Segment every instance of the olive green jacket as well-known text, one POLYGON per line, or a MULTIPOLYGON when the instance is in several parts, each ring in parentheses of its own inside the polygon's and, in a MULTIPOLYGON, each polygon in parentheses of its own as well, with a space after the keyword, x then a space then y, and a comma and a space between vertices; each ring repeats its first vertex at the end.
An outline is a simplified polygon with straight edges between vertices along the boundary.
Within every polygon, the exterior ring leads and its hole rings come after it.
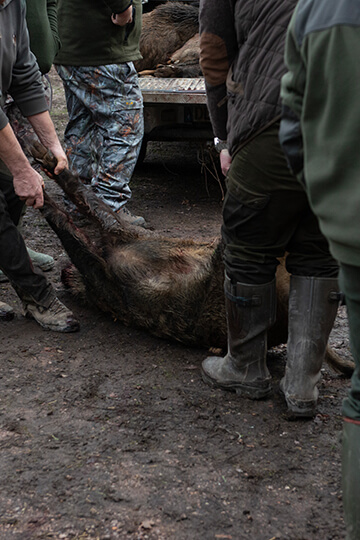
POLYGON ((75 0, 58 0, 58 23, 61 45, 61 49, 55 60, 56 64, 76 66, 96 66, 134 61, 142 58, 139 49, 139 44, 141 29, 142 7, 141 0, 105 0, 75 0), (111 19, 111 14, 124 12, 132 3, 135 10, 135 23, 133 29, 129 26, 121 27, 114 24, 111 19))
POLYGON ((360 125, 360 109, 359 105, 360 83, 359 53, 360 47, 360 6, 357 0, 300 0, 289 26, 285 51, 285 59, 288 71, 282 80, 283 119, 280 130, 280 139, 294 173, 305 183, 311 206, 319 221, 321 229, 329 241, 331 252, 336 259, 345 264, 360 266, 360 159, 359 145, 360 125))
POLYGON ((49 72, 55 56, 59 50, 60 46, 60 42, 58 34, 57 21, 57 13, 56 8, 57 0, 26 0, 27 10, 26 18, 30 39, 30 48, 36 57, 41 73, 44 74, 49 72))

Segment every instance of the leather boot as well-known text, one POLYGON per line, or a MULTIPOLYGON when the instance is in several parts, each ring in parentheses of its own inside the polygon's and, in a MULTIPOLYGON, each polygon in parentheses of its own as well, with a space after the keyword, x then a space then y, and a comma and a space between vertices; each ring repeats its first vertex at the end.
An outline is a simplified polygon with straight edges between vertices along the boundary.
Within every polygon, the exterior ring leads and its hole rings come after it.
POLYGON ((343 427, 342 454, 342 478, 343 500, 346 527, 347 533, 346 540, 358 540, 360 537, 360 515, 359 511, 360 489, 360 421, 356 421, 345 417, 343 427))
POLYGON ((300 417, 313 417, 316 413, 318 394, 317 384, 320 378, 322 365, 330 332, 333 326, 337 311, 339 298, 337 278, 324 278, 291 276, 289 300, 289 317, 288 330, 287 361, 285 375, 280 384, 280 389, 284 394, 288 407, 289 416, 300 417))
POLYGON ((46 329, 58 332, 68 333, 79 331, 80 325, 78 321, 70 310, 55 297, 48 308, 33 303, 24 301, 23 300, 24 315, 35 320, 39 325, 46 329))
POLYGON ((251 285, 239 283, 231 284, 229 277, 225 275, 225 297, 228 331, 228 351, 226 357, 207 357, 202 364, 202 379, 211 386, 233 391, 240 395, 253 399, 262 399, 269 395, 272 390, 270 382, 271 378, 266 364, 267 348, 267 330, 275 323, 276 309, 276 285, 275 280, 269 283, 261 285, 251 285))

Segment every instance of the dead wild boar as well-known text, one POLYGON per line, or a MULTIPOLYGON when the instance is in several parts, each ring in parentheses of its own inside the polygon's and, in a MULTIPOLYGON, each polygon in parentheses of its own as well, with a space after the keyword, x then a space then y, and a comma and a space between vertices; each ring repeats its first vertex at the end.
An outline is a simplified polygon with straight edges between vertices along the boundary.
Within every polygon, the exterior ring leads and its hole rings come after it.
POLYGON ((180 48, 193 36, 199 31, 198 12, 198 8, 194 6, 185 4, 178 2, 169 2, 160 5, 148 13, 143 14, 142 21, 142 29, 140 39, 140 49, 143 59, 134 62, 135 67, 139 73, 145 70, 152 70, 156 68, 158 64, 165 65, 170 59, 172 54, 180 48))
MULTIPOLYGON (((67 169, 58 176, 54 175, 55 160, 39 145, 31 151, 37 160, 49 172, 87 221, 82 228, 76 226, 74 220, 45 193, 45 204, 41 210, 48 223, 59 237, 72 263, 62 273, 63 284, 76 296, 91 303, 123 323, 145 329, 159 337, 175 340, 188 345, 221 348, 226 348, 227 334, 223 287, 224 275, 221 241, 204 243, 191 240, 166 238, 148 230, 128 225, 67 169)), ((269 330, 268 343, 269 348, 287 342, 287 325, 289 278, 282 260, 277 273, 277 323, 269 330)), ((348 374, 353 371, 353 364, 342 359, 328 347, 325 360, 336 370, 348 374)))
POLYGON ((170 59, 166 65, 159 64, 156 69, 152 73, 154 77, 169 77, 194 78, 201 77, 202 73, 199 60, 200 54, 200 36, 198 32, 191 38, 180 48, 171 55, 170 59))

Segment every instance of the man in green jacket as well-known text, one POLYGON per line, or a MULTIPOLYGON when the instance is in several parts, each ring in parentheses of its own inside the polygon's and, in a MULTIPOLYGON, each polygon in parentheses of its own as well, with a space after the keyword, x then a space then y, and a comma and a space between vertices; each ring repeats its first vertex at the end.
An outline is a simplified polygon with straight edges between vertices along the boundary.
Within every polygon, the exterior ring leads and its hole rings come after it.
POLYGON ((345 296, 349 320, 350 338, 355 365, 350 392, 342 407, 344 417, 343 434, 343 499, 347 529, 347 540, 358 540, 360 536, 360 515, 359 511, 360 489, 360 181, 360 155, 359 150, 360 116, 359 98, 360 92, 360 67, 359 63, 360 37, 360 6, 358 0, 300 0, 289 26, 285 53, 285 59, 288 71, 282 80, 283 119, 281 123, 280 139, 291 167, 306 187, 312 209, 319 219, 320 227, 329 242, 331 252, 340 263, 340 286, 345 296))
POLYGON ((140 0, 113 0, 90 2, 86 0, 58 0, 58 18, 61 49, 55 60, 58 72, 64 84, 69 120, 64 137, 70 168, 80 176, 84 183, 90 185, 96 194, 124 219, 135 225, 145 226, 145 219, 133 215, 124 207, 132 195, 129 184, 139 153, 143 135, 143 103, 137 75, 133 62, 141 58, 139 44, 141 28, 142 6, 140 0))

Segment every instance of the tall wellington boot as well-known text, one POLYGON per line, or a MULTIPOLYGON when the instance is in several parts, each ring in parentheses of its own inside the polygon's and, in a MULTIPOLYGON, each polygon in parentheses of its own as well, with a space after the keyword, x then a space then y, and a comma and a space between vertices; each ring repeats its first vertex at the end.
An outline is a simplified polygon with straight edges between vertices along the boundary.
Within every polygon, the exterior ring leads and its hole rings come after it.
POLYGON ((316 413, 318 394, 317 384, 320 378, 321 369, 329 336, 333 326, 337 311, 339 296, 337 279, 331 278, 324 278, 291 276, 289 300, 289 316, 287 354, 287 362, 285 375, 280 384, 280 388, 284 395, 288 406, 289 415, 297 417, 313 417, 316 413))
POLYGON ((345 516, 345 520, 347 532, 346 540, 359 540, 360 536, 360 514, 359 510, 360 492, 360 421, 356 421, 345 417, 343 427, 342 454, 342 477, 343 503, 345 516))
POLYGON ((228 276, 225 276, 225 297, 228 331, 228 351, 225 357, 207 357, 202 364, 202 379, 211 386, 233 391, 251 399, 262 399, 269 395, 272 390, 270 382, 271 378, 266 364, 267 348, 267 331, 275 323, 276 309, 276 285, 275 280, 269 283, 260 285, 251 285, 239 283, 232 284, 228 276))

